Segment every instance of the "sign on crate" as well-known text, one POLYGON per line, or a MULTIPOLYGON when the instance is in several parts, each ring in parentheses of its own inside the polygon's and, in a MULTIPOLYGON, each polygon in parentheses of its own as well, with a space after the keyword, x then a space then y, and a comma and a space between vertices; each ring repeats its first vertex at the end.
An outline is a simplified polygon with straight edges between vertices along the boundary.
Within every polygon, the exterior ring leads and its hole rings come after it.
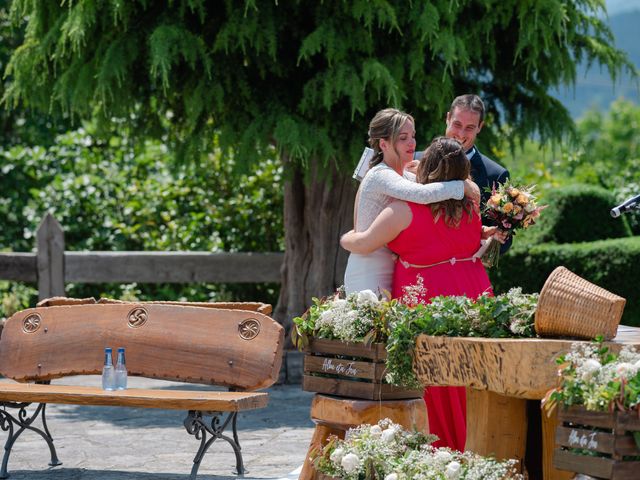
POLYGON ((385 345, 381 343, 366 345, 362 343, 351 343, 334 340, 318 339, 311 339, 309 346, 305 348, 303 390, 345 397, 372 400, 387 400, 413 398, 418 398, 422 396, 422 391, 405 389, 388 384, 384 382, 386 353, 385 345))
POLYGON ((637 412, 598 412, 588 411, 582 407, 573 406, 568 408, 561 407, 558 413, 559 424, 556 430, 556 444, 559 448, 555 450, 553 463, 556 468, 584 474, 594 477, 616 480, 635 478, 640 470, 640 451, 631 433, 640 431, 640 419, 637 412))

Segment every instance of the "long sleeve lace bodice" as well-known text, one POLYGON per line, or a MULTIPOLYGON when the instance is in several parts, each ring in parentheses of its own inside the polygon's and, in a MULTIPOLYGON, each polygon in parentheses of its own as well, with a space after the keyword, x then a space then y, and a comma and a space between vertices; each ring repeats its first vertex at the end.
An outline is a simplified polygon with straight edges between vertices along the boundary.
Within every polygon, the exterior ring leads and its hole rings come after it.
POLYGON ((462 199, 464 195, 464 181, 454 181, 438 183, 422 184, 416 183, 401 176, 390 167, 382 163, 371 168, 362 181, 356 211, 356 231, 363 231, 368 228, 383 209, 396 199, 423 204, 435 203, 449 199, 462 199))

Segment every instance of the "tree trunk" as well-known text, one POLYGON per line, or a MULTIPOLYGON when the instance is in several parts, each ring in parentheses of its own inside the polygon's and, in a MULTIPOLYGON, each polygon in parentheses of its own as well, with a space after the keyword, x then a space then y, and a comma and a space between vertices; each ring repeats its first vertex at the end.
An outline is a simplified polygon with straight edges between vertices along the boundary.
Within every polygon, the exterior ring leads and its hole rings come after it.
POLYGON ((339 246, 340 235, 353 228, 353 207, 357 184, 344 172, 339 172, 333 162, 325 168, 318 166, 316 161, 305 176, 301 170, 290 163, 284 158, 284 163, 288 176, 285 182, 284 193, 285 254, 282 270, 282 282, 278 303, 273 316, 285 326, 287 334, 287 346, 290 346, 290 330, 293 317, 302 315, 311 303, 312 298, 331 294, 342 284, 348 253, 339 246))

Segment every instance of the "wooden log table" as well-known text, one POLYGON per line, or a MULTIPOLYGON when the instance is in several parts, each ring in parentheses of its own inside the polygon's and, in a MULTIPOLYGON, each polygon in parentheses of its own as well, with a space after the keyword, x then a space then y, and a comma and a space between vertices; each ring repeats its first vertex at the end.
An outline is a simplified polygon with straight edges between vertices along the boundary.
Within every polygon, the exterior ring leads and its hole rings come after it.
MULTIPOLYGON (((416 358, 414 366, 419 379, 425 385, 467 386, 467 438, 466 449, 485 455, 492 454, 501 459, 514 458, 523 461, 526 446, 527 430, 526 400, 541 400, 549 390, 558 386, 558 367, 554 361, 560 354, 568 352, 574 340, 560 339, 498 339, 455 337, 437 337, 422 335, 416 340, 416 358)), ((562 480, 571 478, 574 474, 554 469, 552 465, 555 429, 557 422, 555 415, 549 418, 542 414, 542 471, 544 480, 562 480)), ((617 352, 625 345, 632 345, 640 348, 640 328, 620 326, 614 340, 605 343, 613 352, 617 352)))

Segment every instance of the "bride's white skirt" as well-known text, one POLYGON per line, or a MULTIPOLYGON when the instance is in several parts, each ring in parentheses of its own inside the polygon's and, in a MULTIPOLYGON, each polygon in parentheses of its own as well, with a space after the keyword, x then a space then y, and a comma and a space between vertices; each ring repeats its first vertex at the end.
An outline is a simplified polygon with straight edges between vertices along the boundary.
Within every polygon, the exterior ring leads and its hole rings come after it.
POLYGON ((351 254, 349 256, 345 273, 344 283, 345 289, 347 294, 368 289, 378 293, 384 290, 391 291, 394 267, 394 260, 391 251, 386 248, 381 248, 367 255, 351 254))

